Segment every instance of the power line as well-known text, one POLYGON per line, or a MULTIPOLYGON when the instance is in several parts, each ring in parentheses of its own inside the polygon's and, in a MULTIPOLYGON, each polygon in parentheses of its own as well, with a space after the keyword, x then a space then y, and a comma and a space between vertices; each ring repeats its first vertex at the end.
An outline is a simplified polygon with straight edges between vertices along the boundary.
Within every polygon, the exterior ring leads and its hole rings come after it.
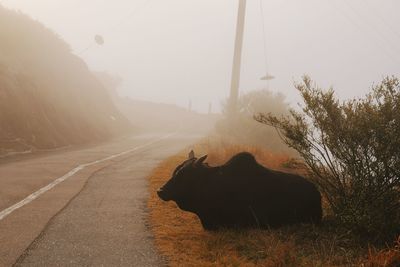
MULTIPOLYGON (((336 3, 333 1, 328 0, 327 2, 335 9, 338 11, 346 18, 349 23, 354 25, 359 31, 363 31, 369 35, 371 34, 355 20, 351 17, 345 12, 333 3, 336 3)), ((372 39, 376 46, 378 46, 382 51, 388 58, 389 59, 395 61, 395 63, 399 64, 400 62, 400 60, 395 56, 397 55, 392 54, 392 51, 387 49, 387 47, 383 46, 377 39, 373 38, 372 39)))
POLYGON ((89 50, 94 46, 94 43, 93 42, 87 46, 83 49, 76 54, 80 56, 89 50))
POLYGON ((265 63, 265 76, 261 77, 261 80, 265 80, 266 88, 268 91, 269 89, 270 80, 276 78, 270 74, 269 71, 268 55, 267 46, 267 33, 265 25, 264 10, 264 8, 262 0, 260 0, 259 3, 260 10, 261 16, 261 22, 263 38, 264 61, 265 63))
POLYGON ((367 1, 363 1, 368 7, 370 11, 376 15, 376 17, 380 19, 383 24, 396 36, 400 39, 400 33, 395 30, 395 29, 392 24, 388 22, 385 17, 381 15, 381 13, 376 11, 376 8, 372 7, 371 3, 370 3, 367 1))
POLYGON ((126 22, 128 18, 130 18, 137 14, 138 12, 148 6, 153 0, 146 0, 143 4, 138 6, 131 11, 128 15, 123 18, 116 24, 112 27, 111 26, 110 30, 114 30, 126 22))
MULTIPOLYGON (((136 7, 118 22, 112 26, 107 29, 106 32, 114 31, 115 30, 125 23, 126 23, 127 20, 135 15, 140 11, 150 4, 151 1, 154 1, 152 0, 145 0, 142 4, 136 7)), ((81 55, 85 53, 95 46, 95 44, 92 40, 92 42, 85 47, 85 48, 78 52, 78 55, 81 55)))
POLYGON ((263 37, 263 49, 264 53, 265 67, 266 73, 268 73, 269 66, 268 65, 267 47, 266 33, 265 24, 264 11, 263 4, 262 0, 259 0, 260 8, 261 17, 261 21, 263 37))
MULTIPOLYGON (((360 10, 356 8, 349 2, 351 1, 344 1, 344 2, 353 12, 355 14, 359 17, 362 22, 363 19, 365 23, 368 24, 369 27, 368 28, 374 31, 377 36, 383 40, 385 40, 385 43, 389 44, 392 50, 397 50, 396 46, 392 46, 390 40, 386 38, 384 34, 380 32, 380 30, 376 28, 376 27, 375 23, 369 21, 369 17, 363 15, 358 11, 360 10)), ((400 51, 394 51, 393 52, 397 53, 400 51)))

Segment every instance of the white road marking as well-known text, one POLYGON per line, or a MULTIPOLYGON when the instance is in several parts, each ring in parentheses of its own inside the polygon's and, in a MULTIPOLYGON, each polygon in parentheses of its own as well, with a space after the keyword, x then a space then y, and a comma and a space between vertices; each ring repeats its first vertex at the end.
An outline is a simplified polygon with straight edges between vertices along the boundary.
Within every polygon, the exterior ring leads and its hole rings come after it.
POLYGON ((172 136, 178 134, 175 132, 162 137, 142 145, 123 152, 116 154, 91 162, 80 165, 70 171, 64 175, 56 179, 52 182, 46 186, 42 188, 28 196, 24 199, 8 208, 0 212, 0 221, 2 220, 16 210, 31 202, 37 198, 57 185, 71 177, 83 169, 87 167, 91 166, 113 159, 133 152, 148 146, 152 145, 168 138, 172 136))

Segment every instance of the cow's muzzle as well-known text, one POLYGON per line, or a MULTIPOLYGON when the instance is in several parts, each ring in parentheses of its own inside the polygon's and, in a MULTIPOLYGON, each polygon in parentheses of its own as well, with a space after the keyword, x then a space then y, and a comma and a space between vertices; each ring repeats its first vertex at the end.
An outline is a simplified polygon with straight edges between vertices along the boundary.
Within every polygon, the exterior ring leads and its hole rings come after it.
POLYGON ((157 191, 157 195, 160 196, 158 197, 165 201, 167 201, 171 200, 170 196, 169 198, 168 195, 163 188, 159 188, 157 191))

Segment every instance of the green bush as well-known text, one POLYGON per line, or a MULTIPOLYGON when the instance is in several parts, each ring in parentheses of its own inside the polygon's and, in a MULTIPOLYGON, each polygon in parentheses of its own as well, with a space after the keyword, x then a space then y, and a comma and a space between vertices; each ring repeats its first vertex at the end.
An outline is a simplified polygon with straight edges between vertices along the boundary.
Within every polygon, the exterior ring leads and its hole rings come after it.
POLYGON ((260 122, 275 127, 286 144, 298 151, 308 166, 310 178, 318 185, 330 208, 327 212, 331 214, 344 226, 373 240, 387 240, 400 233, 400 84, 399 79, 392 77, 385 78, 379 85, 373 87, 371 92, 363 98, 349 100, 341 102, 336 98, 332 89, 325 91, 315 85, 308 77, 304 77, 303 82, 295 85, 304 101, 300 111, 291 110, 289 116, 279 116, 271 114, 259 114, 254 118, 260 122))

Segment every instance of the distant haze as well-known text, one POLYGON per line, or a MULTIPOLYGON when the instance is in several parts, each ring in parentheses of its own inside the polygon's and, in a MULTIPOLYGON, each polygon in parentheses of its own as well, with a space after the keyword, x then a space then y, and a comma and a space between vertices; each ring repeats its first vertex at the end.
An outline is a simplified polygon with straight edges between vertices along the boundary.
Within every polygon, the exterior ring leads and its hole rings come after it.
MULTIPOLYGON (((237 10, 237 0, 114 0, 5 0, 0 3, 9 8, 18 9, 41 22, 59 34, 88 64, 93 71, 104 71, 121 76, 124 81, 120 89, 120 94, 144 100, 177 104, 186 107, 191 99, 193 108, 203 112, 207 110, 209 102, 213 102, 214 110, 218 111, 220 102, 229 95, 231 69, 237 10), (95 45, 93 39, 96 34, 102 35, 106 43, 102 46, 95 45)), ((263 3, 268 71, 277 78, 269 83, 271 90, 284 93, 292 103, 300 101, 292 83, 299 80, 303 74, 308 74, 323 87, 333 86, 341 98, 364 95, 374 82, 378 82, 386 75, 400 75, 400 16, 400 0, 261 0, 263 3)), ((266 71, 263 44, 262 24, 259 0, 248 0, 242 70, 241 91, 247 91, 263 88, 267 85, 259 79, 266 71)))

